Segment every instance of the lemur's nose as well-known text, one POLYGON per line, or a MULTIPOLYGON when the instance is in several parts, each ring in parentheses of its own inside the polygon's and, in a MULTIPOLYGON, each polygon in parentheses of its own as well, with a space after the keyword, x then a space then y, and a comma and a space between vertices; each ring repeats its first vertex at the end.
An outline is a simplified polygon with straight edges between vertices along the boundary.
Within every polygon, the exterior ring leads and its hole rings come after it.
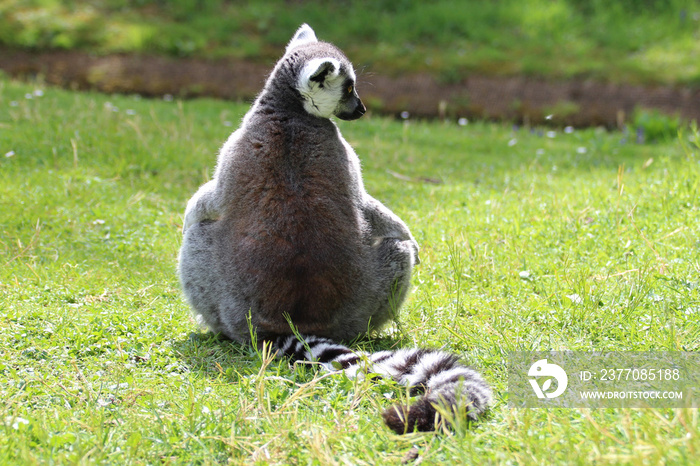
POLYGON ((353 114, 354 117, 356 114, 356 118, 358 118, 365 114, 366 110, 366 108, 361 100, 358 99, 358 104, 353 114))

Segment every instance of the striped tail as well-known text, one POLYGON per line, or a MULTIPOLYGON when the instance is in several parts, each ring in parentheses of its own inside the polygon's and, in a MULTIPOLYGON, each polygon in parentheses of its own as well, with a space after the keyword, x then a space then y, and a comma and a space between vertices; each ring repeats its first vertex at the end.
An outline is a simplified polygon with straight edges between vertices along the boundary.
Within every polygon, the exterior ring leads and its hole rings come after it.
POLYGON ((401 434, 415 430, 432 432, 442 419, 435 405, 441 405, 456 413, 464 409, 469 419, 476 420, 487 408, 492 396, 491 389, 479 373, 461 364, 456 356, 438 350, 422 349, 404 349, 371 353, 357 352, 326 338, 305 335, 303 342, 293 335, 278 338, 274 343, 273 349, 295 361, 317 361, 330 371, 343 370, 350 378, 369 373, 387 376, 401 384, 412 388, 412 392, 424 393, 415 403, 408 406, 395 405, 383 413, 384 422, 395 432, 401 434))

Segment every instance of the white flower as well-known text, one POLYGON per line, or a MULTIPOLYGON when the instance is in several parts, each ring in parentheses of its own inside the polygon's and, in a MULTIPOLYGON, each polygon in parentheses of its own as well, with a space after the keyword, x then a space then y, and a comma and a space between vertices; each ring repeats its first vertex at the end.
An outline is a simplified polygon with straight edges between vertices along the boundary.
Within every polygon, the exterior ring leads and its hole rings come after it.
POLYGON ((5 422, 11 425, 14 430, 18 430, 21 424, 22 425, 28 425, 29 421, 26 419, 19 417, 15 417, 9 416, 5 418, 5 422))

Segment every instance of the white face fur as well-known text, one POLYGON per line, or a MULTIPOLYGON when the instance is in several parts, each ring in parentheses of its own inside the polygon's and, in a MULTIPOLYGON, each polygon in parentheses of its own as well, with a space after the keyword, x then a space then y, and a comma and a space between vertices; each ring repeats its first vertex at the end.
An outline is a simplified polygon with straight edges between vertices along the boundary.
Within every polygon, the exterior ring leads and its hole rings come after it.
POLYGON ((304 66, 298 80, 297 88, 304 98, 304 107, 306 111, 318 117, 329 118, 334 115, 344 94, 348 92, 347 86, 348 80, 355 82, 354 70, 348 69, 346 73, 340 74, 340 63, 332 57, 314 59, 304 66))

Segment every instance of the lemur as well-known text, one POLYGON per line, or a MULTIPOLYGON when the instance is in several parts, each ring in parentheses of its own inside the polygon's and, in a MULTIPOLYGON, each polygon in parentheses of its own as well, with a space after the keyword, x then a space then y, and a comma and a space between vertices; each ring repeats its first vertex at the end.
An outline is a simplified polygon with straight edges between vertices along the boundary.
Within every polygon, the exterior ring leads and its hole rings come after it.
POLYGON ((350 62, 336 46, 319 40, 306 23, 296 32, 242 123, 221 148, 213 179, 201 187, 187 203, 178 268, 183 291, 197 318, 213 332, 249 345, 253 329, 257 341, 270 341, 274 349, 297 360, 317 360, 330 370, 343 369, 349 376, 368 372, 385 375, 426 394, 410 407, 395 406, 383 413, 386 424, 397 433, 434 429, 440 417, 435 406, 441 403, 453 410, 463 410, 473 420, 487 409, 492 392, 480 374, 460 364, 455 356, 437 350, 409 349, 363 354, 339 344, 378 329, 394 318, 408 292, 412 268, 418 261, 419 247, 403 220, 366 192, 363 184, 359 159, 331 119, 355 120, 367 112, 356 90, 356 75, 350 62), (290 321, 303 338, 294 337, 290 321))

